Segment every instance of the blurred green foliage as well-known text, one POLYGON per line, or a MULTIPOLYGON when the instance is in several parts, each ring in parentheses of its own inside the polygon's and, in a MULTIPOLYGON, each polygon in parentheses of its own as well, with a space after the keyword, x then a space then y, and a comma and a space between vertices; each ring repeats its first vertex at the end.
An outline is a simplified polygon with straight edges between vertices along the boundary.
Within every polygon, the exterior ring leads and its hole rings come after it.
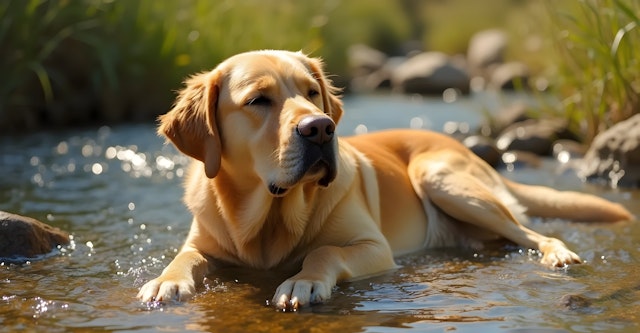
POLYGON ((583 0, 579 1, 493 0, 488 1, 466 0, 318 0, 312 1, 273 0, 0 0, 0 69, 4 75, 0 83, 0 129, 3 133, 63 126, 148 120, 168 110, 183 79, 192 73, 210 69, 229 55, 255 49, 278 49, 301 50, 324 59, 337 85, 344 85, 348 79, 347 48, 360 42, 392 55, 404 54, 410 40, 427 50, 437 50, 452 54, 466 53, 469 38, 477 31, 489 28, 502 28, 511 36, 506 57, 525 62, 535 74, 546 76, 564 102, 558 111, 571 119, 576 126, 586 125, 590 136, 601 128, 637 112, 640 70, 635 51, 640 49, 638 31, 639 0, 583 0))
POLYGON ((264 48, 300 50, 325 58, 332 73, 346 73, 345 49, 353 43, 360 42, 386 49, 394 48, 405 39, 408 30, 399 6, 394 1, 338 0, 313 1, 275 0, 210 1, 199 0, 10 0, 0 2, 0 48, 3 54, 0 58, 0 68, 5 75, 0 83, 0 130, 34 129, 97 122, 131 121, 148 119, 169 109, 176 90, 187 75, 212 68, 223 59, 238 52, 264 48))

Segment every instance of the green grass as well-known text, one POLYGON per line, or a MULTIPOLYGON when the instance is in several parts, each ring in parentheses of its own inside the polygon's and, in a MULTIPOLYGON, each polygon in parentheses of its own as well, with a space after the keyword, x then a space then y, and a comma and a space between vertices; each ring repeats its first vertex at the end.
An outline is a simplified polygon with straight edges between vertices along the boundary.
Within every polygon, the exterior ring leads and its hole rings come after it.
POLYGON ((555 91, 562 100, 557 111, 567 117, 579 133, 583 133, 587 141, 591 141, 596 134, 614 124, 640 112, 640 59, 638 55, 640 48, 640 2, 633 0, 580 0, 574 6, 557 9, 552 2, 548 4, 554 26, 557 30, 555 47, 559 55, 555 84, 555 91))

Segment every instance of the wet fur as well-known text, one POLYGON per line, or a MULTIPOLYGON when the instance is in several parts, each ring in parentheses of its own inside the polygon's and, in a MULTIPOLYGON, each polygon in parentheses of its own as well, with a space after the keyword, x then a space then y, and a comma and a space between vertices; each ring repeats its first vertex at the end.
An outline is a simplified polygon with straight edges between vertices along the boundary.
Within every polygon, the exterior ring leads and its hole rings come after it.
POLYGON ((186 176, 184 201, 193 215, 191 229, 182 249, 160 276, 144 285, 137 296, 144 301, 185 300, 192 296, 205 275, 214 271, 217 265, 228 264, 264 269, 284 266, 295 267, 299 272, 283 282, 274 293, 273 301, 280 307, 297 306, 326 300, 337 282, 378 273, 395 268, 394 256, 429 247, 481 247, 484 242, 504 237, 524 247, 541 250, 542 264, 553 267, 582 262, 559 240, 541 235, 519 223, 529 215, 581 220, 614 221, 631 219, 631 214, 620 205, 589 195, 515 183, 505 179, 458 142, 440 134, 425 131, 393 130, 346 138, 335 137, 325 148, 336 160, 312 169, 300 160, 310 147, 295 129, 305 117, 329 117, 337 124, 342 114, 342 104, 323 72, 321 62, 298 52, 276 51, 256 51, 233 56, 210 72, 198 74, 188 80, 173 109, 160 118, 159 131, 180 150, 194 159, 186 176))

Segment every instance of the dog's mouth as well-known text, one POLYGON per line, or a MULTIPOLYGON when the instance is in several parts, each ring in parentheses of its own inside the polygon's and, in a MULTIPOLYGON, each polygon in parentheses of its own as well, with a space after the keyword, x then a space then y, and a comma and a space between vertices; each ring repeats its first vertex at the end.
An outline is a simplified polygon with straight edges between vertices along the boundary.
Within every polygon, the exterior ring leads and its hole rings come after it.
POLYGON ((317 181, 317 184, 323 187, 327 187, 332 182, 335 177, 335 167, 330 165, 326 160, 320 160, 314 164, 309 170, 307 174, 313 175, 320 174, 324 175, 317 181))
POLYGON ((318 186, 325 187, 329 186, 336 177, 337 173, 335 155, 331 149, 331 152, 304 153, 301 165, 287 183, 269 182, 268 189, 273 196, 280 197, 286 195, 289 189, 300 183, 315 182, 318 186))
POLYGON ((269 191, 272 195, 277 196, 281 196, 285 195, 288 190, 288 188, 279 186, 274 183, 270 183, 268 186, 269 191))

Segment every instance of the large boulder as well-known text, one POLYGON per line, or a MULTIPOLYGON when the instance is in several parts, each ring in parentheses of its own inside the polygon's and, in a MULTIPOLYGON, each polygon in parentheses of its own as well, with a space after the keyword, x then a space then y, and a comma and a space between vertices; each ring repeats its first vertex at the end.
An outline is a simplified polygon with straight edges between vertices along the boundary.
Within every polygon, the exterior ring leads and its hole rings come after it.
POLYGON ((36 258, 41 255, 47 254, 53 251, 57 246, 69 244, 70 240, 67 233, 32 218, 0 211, 0 261, 5 261, 18 262, 36 258))
POLYGON ((630 118, 613 126, 609 129, 599 134, 595 137, 580 166, 579 174, 587 180, 605 183, 615 187, 619 186, 630 187, 640 187, 640 113, 630 118))
POLYGON ((391 77, 392 86, 395 91, 410 94, 422 94, 427 95, 440 94, 445 90, 449 88, 453 88, 458 90, 463 93, 469 93, 469 77, 465 70, 456 64, 446 54, 439 52, 425 52, 414 56, 396 67, 391 77))

